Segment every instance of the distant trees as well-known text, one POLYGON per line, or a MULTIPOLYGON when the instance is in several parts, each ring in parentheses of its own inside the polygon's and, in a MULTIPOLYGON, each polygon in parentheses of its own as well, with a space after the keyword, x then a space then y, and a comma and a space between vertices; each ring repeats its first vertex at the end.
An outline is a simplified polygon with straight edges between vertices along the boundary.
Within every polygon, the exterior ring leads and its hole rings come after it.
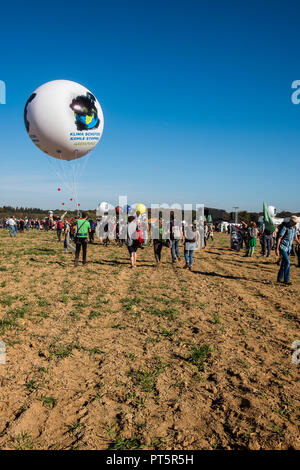
MULTIPOLYGON (((9 217, 13 215, 17 218, 23 218, 28 217, 34 219, 40 218, 38 219, 44 218, 49 216, 48 210, 38 208, 18 207, 6 206, 2 206, 4 207, 0 207, 0 218, 4 218, 9 217)), ((55 216, 61 216, 66 210, 57 209, 53 211, 55 216)), ((77 211, 68 211, 68 216, 73 216, 77 215, 77 211)), ((91 216, 95 217, 95 210, 91 211, 88 211, 91 216)))

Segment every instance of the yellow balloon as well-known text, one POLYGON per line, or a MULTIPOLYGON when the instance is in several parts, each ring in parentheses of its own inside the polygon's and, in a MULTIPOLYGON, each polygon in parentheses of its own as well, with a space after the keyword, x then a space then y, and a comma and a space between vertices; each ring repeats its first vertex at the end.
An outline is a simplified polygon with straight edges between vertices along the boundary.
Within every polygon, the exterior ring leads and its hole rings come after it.
POLYGON ((146 206, 144 204, 140 203, 138 204, 137 204, 136 208, 136 212, 140 212, 138 213, 142 214, 146 212, 146 206))

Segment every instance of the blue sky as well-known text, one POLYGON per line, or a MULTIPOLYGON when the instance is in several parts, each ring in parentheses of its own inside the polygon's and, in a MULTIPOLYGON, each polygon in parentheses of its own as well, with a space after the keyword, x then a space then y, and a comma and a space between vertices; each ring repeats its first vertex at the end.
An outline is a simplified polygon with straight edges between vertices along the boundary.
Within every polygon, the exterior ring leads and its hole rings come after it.
POLYGON ((90 155, 79 185, 81 207, 94 208, 102 199, 117 203, 118 195, 127 194, 129 202, 160 203, 203 203, 207 206, 232 210, 233 204, 247 210, 261 210, 263 200, 279 209, 300 210, 299 186, 300 106, 291 103, 291 82, 300 78, 299 19, 300 7, 297 1, 167 1, 114 1, 108 2, 46 1, 13 1, 1 8, 1 48, 0 79, 5 81, 7 88, 6 105, 0 105, 1 163, 0 205, 36 206, 53 209, 68 199, 67 191, 58 193, 57 187, 61 185, 46 158, 32 143, 26 133, 23 121, 23 108, 28 97, 41 83, 60 78, 78 81, 95 93, 103 108, 105 122, 102 140, 90 155))

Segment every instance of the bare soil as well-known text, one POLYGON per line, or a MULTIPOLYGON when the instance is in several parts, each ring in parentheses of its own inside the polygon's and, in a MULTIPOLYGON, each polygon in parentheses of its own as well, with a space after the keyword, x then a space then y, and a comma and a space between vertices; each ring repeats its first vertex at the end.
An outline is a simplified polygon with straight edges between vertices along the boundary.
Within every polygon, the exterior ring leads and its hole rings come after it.
POLYGON ((155 266, 152 246, 138 251, 138 268, 130 269, 126 247, 88 245, 88 266, 73 267, 73 254, 63 254, 63 244, 56 241, 56 234, 33 231, 18 235, 16 240, 10 239, 7 230, 0 230, 0 337, 6 344, 6 364, 0 364, 0 449, 300 449, 299 428, 299 367, 291 362, 292 342, 299 339, 300 271, 292 257, 291 286, 276 285, 275 255, 268 259, 261 257, 258 246, 253 258, 243 258, 244 252, 237 253, 229 250, 229 235, 217 234, 206 250, 196 251, 193 272, 183 269, 183 258, 173 267, 169 250, 164 247, 161 265, 155 266))

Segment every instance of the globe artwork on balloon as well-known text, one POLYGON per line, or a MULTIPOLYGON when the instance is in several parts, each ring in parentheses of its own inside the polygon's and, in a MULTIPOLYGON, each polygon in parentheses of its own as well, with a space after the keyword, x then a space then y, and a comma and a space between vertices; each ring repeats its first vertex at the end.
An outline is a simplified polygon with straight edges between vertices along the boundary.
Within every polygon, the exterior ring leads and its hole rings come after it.
POLYGON ((88 130, 98 128, 100 123, 100 118, 99 120, 97 109, 95 105, 95 97, 91 93, 87 92, 86 96, 82 95, 75 98, 72 102, 70 106, 74 112, 75 116, 75 122, 78 131, 88 130))

